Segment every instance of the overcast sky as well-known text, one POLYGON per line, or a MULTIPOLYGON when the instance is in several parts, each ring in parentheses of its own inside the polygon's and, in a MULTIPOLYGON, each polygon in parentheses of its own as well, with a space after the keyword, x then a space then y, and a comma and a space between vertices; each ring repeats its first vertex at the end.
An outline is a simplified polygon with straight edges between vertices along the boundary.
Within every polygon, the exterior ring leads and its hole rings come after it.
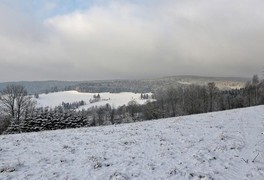
POLYGON ((264 0, 258 0, 24 0, 0 0, 0 81, 39 80, 75 80, 145 78, 173 75, 233 76, 249 77, 263 70, 264 62, 264 0))

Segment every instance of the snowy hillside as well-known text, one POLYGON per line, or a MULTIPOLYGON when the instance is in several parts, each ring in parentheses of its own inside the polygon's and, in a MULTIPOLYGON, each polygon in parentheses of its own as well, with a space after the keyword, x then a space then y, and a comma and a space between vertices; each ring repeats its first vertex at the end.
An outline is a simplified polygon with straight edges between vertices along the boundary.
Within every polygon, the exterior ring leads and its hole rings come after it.
POLYGON ((0 136, 0 179, 84 179, 99 179, 169 179, 231 179, 264 179, 264 106, 256 107, 182 117, 137 123, 112 126, 77 129, 53 131, 27 134, 0 136))
POLYGON ((107 103, 111 105, 112 107, 116 107, 117 108, 118 106, 127 105, 128 102, 132 100, 136 100, 139 104, 144 104, 147 100, 140 99, 141 94, 137 93, 126 92, 120 93, 100 93, 101 101, 92 103, 88 101, 93 98, 94 95, 97 95, 97 93, 82 93, 75 91, 62 91, 64 92, 60 92, 45 94, 40 94, 38 99, 34 99, 37 101, 38 106, 40 106, 47 107, 45 106, 53 107, 61 105, 62 102, 69 103, 77 102, 82 100, 86 102, 86 106, 82 106, 78 109, 87 109, 93 106, 99 106, 106 105, 107 103))

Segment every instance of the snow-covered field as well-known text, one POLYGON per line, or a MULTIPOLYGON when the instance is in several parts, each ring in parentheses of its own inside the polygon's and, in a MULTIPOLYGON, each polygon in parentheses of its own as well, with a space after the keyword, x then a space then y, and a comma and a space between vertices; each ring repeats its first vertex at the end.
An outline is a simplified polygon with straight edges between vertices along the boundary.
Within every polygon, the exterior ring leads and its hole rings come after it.
MULTIPOLYGON (((75 91, 66 91, 62 92, 58 92, 46 94, 40 94, 38 99, 34 99, 37 101, 38 106, 40 106, 47 107, 45 106, 53 107, 58 106, 62 104, 62 102, 69 103, 77 102, 82 100, 86 102, 86 106, 82 106, 78 109, 87 109, 93 106, 102 106, 107 104, 107 103, 116 108, 123 105, 127 105, 128 102, 132 100, 136 100, 139 104, 144 104, 147 100, 140 99, 141 94, 139 93, 126 92, 118 93, 99 93, 102 100, 99 102, 90 103, 89 100, 93 98, 94 95, 98 95, 98 93, 82 93, 75 91)), ((151 92, 147 94, 151 95, 151 92)))
POLYGON ((112 126, 64 130, 25 134, 0 136, 0 179, 69 179, 85 180, 124 179, 196 179, 228 179, 232 180, 251 179, 259 180, 264 179, 264 106, 249 108, 189 116, 137 123, 112 126))

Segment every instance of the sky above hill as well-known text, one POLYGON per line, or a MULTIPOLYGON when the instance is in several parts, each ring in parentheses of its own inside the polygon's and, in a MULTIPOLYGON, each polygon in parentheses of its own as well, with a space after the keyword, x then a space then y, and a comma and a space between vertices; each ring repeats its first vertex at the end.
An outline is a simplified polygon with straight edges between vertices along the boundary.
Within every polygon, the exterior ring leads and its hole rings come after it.
POLYGON ((185 1, 181 0, 76 0, 0 0, 0 81, 39 80, 80 80, 103 79, 124 79, 147 78, 172 75, 236 76, 248 77, 262 72, 264 64, 264 52, 263 48, 264 40, 264 0, 189 0, 185 1))

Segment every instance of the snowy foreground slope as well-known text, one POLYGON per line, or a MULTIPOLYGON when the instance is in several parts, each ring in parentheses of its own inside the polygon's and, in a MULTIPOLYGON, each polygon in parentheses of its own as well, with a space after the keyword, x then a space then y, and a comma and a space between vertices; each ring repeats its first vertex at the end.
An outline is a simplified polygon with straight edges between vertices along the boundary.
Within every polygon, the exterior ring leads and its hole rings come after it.
POLYGON ((264 179, 264 106, 256 107, 220 112, 151 121, 146 122, 113 126, 54 131, 37 133, 0 136, 0 179, 97 179, 99 180, 110 179, 203 179, 264 179))

